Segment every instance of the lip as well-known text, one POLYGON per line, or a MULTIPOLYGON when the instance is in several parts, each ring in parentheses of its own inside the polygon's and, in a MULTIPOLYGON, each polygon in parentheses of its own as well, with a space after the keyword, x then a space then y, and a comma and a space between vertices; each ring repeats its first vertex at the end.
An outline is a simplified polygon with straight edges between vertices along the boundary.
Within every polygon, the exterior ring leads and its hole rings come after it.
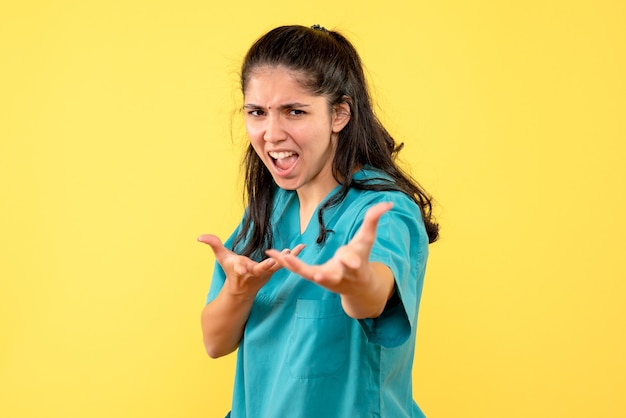
POLYGON ((289 177, 293 172, 296 168, 298 164, 300 159, 300 155, 296 151, 283 149, 273 149, 268 151, 267 151, 266 155, 269 162, 272 168, 272 172, 276 174, 278 177, 285 178, 289 177), (276 160, 270 155, 270 151, 272 153, 291 153, 296 154, 297 158, 293 165, 287 169, 283 169, 277 166, 275 162, 276 160))
POLYGON ((297 155, 299 154, 293 151, 268 151, 268 154, 270 158, 274 159, 285 158, 289 157, 293 155, 297 155), (272 154, 276 155, 277 156, 273 156, 272 154))

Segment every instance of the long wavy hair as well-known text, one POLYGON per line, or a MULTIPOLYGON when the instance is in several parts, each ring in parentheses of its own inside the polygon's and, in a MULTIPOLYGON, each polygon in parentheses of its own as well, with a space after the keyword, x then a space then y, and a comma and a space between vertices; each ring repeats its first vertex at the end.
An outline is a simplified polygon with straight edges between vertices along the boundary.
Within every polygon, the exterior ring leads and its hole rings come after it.
MULTIPOLYGON (((318 209, 317 216, 320 231, 317 241, 318 245, 324 243, 329 232, 324 223, 323 216, 325 210, 340 203, 346 196, 350 188, 368 190, 401 191, 414 200, 420 208, 430 243, 438 238, 439 227, 432 214, 432 199, 421 186, 396 164, 397 153, 403 148, 403 144, 397 144, 375 115, 360 57, 351 43, 341 34, 316 25, 310 28, 296 25, 275 28, 257 40, 245 55, 241 70, 241 89, 244 94, 251 74, 260 67, 283 67, 299 73, 298 79, 311 94, 325 96, 331 109, 339 103, 349 103, 351 117, 348 123, 339 133, 336 150, 332 163, 332 172, 340 187, 339 192, 335 194, 318 209), (356 181, 352 174, 365 165, 387 174, 376 181, 356 181)), ((256 259, 264 258, 264 250, 272 247, 270 216, 276 185, 268 169, 250 145, 244 157, 247 210, 242 229, 235 238, 233 248, 239 244, 244 244, 240 253, 256 259)))

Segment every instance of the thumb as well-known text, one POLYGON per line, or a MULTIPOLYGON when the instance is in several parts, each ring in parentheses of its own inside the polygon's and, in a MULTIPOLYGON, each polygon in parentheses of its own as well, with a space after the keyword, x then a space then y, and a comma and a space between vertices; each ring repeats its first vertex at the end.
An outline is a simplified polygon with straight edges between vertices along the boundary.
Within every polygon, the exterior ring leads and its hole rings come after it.
POLYGON ((230 251, 224 246, 222 242, 217 236, 209 234, 203 234, 198 237, 197 241, 204 243, 210 246, 215 255, 215 256, 218 261, 230 253, 230 251))
POLYGON ((355 237, 361 241, 368 243, 373 243, 375 239, 378 224, 381 217, 393 207, 393 203, 389 202, 377 204, 368 209, 366 213, 361 227, 355 237))

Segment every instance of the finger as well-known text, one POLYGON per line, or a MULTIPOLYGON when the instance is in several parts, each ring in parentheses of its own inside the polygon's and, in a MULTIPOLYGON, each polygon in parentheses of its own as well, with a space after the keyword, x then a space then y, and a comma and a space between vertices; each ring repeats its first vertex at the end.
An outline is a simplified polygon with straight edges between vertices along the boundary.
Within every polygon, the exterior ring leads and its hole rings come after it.
MULTIPOLYGON (((253 270, 253 274, 261 274, 266 272, 273 273, 281 269, 283 266, 278 263, 274 258, 271 257, 259 263, 255 266, 253 270)), ((290 254, 297 257, 305 246, 304 244, 299 244, 292 250, 287 248, 282 250, 280 254, 290 254)))
POLYGON ((355 239, 369 243, 373 243, 376 236, 376 231, 380 218, 393 207, 393 203, 389 202, 383 202, 375 205, 368 209, 366 213, 362 224, 359 230, 355 236, 355 239))
POLYGON ((275 259, 269 258, 257 263, 253 266, 251 271, 253 275, 257 276, 269 273, 273 273, 282 267, 277 263, 275 259))
POLYGON ((221 260, 232 252, 225 248, 221 240, 217 236, 209 234, 203 234, 198 237, 197 240, 210 246, 214 253, 215 257, 219 262, 221 260))
POLYGON ((305 244, 298 244, 292 251, 291 249, 291 254, 295 256, 298 256, 305 247, 305 244))
POLYGON ((273 249, 265 251, 267 255, 276 260, 279 265, 307 279, 312 279, 316 270, 315 266, 311 266, 303 262, 291 253, 289 254, 283 253, 273 249))

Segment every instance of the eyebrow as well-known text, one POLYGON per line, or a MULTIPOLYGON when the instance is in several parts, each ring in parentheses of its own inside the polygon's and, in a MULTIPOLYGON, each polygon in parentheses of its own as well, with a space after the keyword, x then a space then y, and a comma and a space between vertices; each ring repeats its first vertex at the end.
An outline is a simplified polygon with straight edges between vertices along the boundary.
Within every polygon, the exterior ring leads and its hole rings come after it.
MULTIPOLYGON (((279 109, 283 110, 287 109, 298 108, 308 107, 311 105, 297 102, 292 102, 294 103, 288 103, 278 106, 279 109)), ((256 104, 250 103, 243 105, 244 109, 261 109, 264 107, 256 104)))

